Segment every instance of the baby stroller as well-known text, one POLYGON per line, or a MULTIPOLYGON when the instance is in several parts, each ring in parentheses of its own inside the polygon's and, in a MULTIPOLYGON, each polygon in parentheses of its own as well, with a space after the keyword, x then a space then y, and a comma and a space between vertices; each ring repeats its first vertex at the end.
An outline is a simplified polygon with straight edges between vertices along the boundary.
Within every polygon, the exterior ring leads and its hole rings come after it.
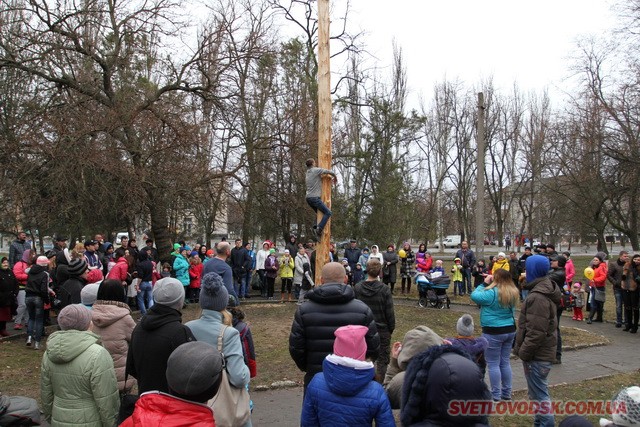
POLYGON ((419 307, 426 307, 428 305, 432 307, 441 309, 450 308, 450 300, 446 292, 451 282, 450 277, 445 274, 439 273, 428 274, 418 273, 416 277, 416 282, 418 286, 419 296, 419 307))

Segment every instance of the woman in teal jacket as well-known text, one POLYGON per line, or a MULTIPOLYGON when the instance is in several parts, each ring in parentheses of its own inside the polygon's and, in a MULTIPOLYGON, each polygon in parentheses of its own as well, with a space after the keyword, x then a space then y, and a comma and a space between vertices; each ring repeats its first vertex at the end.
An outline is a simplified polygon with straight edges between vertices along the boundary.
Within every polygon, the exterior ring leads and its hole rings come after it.
POLYGON ((514 316, 516 303, 519 299, 519 292, 512 280, 509 271, 498 269, 493 276, 488 275, 484 283, 476 288, 471 295, 471 299, 481 307, 481 323, 483 335, 487 340, 489 344, 485 352, 485 359, 488 366, 492 397, 495 401, 511 399, 512 383, 512 373, 509 359, 516 330, 516 325, 514 316))
POLYGON ((62 330, 54 333, 49 337, 41 368, 41 396, 44 415, 51 426, 112 427, 116 422, 116 418, 120 404, 117 382, 112 358, 106 349, 99 345, 99 337, 88 330, 91 323, 91 311, 81 304, 67 305, 58 315, 58 324, 62 330))
MULTIPOLYGON (((201 341, 216 347, 218 346, 218 338, 222 333, 222 345, 221 352, 224 356, 228 380, 231 386, 237 388, 243 388, 248 386, 250 379, 250 371, 244 361, 244 356, 239 332, 232 325, 232 316, 226 309, 229 302, 229 295, 220 276, 213 271, 204 275, 201 280, 200 305, 202 309, 202 314, 200 318, 186 323, 187 327, 191 330, 197 341, 201 341)), ((237 421, 233 424, 245 427, 251 427, 250 409, 247 405, 244 418, 237 421)), ((218 413, 223 408, 214 408, 214 413, 218 413)), ((229 411, 233 411, 237 413, 236 408, 228 408, 229 411)))
POLYGON ((181 282, 183 286, 188 287, 190 283, 189 269, 190 265, 188 259, 188 249, 185 247, 181 247, 179 253, 176 257, 173 264, 173 269, 175 273, 175 277, 181 282))

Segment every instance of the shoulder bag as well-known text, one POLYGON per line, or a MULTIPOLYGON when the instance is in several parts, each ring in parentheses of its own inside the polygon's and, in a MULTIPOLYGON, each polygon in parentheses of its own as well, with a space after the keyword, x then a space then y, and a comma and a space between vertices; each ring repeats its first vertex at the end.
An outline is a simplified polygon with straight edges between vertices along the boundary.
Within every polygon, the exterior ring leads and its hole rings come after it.
MULTIPOLYGON (((213 409, 216 426, 221 427, 239 427, 245 425, 249 420, 251 415, 249 394, 246 387, 237 388, 229 383, 226 362, 221 374, 222 376, 220 387, 216 395, 208 402, 208 406, 213 409)), ((217 343, 217 347, 224 357, 222 350, 224 332, 228 326, 226 325, 221 325, 220 332, 217 343)))

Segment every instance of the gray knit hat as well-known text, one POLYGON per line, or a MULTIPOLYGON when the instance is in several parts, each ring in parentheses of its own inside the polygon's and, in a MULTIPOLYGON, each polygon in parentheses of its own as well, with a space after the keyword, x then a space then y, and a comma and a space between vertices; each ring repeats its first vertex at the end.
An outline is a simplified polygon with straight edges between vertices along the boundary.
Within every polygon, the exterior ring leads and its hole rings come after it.
POLYGON ((224 366, 223 356, 215 347, 200 341, 193 341, 181 345, 172 352, 167 362, 166 377, 170 393, 181 398, 198 402, 205 402, 214 396, 219 388, 222 377, 221 373, 224 366))
POLYGON ((73 330, 84 331, 88 330, 92 317, 92 312, 86 307, 81 304, 73 304, 65 307, 61 310, 57 317, 58 324, 61 330, 73 330))
POLYGON ((98 290, 100 285, 100 282, 96 283, 91 283, 84 286, 81 291, 81 301, 83 305, 89 306, 93 305, 97 299, 98 290))
POLYGON ((222 278, 216 272, 211 272, 204 275, 201 280, 200 305, 202 309, 208 309, 218 311, 224 310, 229 305, 229 295, 222 278))
POLYGON ((474 335, 474 321, 472 316, 468 314, 465 314, 459 318, 456 326, 457 332, 459 336, 469 337, 474 335))
POLYGON ((175 278, 168 277, 158 280, 153 288, 152 294, 155 303, 171 307, 177 310, 181 310, 184 304, 185 292, 184 287, 180 281, 175 278))
POLYGON ((88 268, 88 264, 85 260, 81 258, 82 259, 72 259, 69 263, 67 271, 70 277, 78 277, 82 275, 88 268))

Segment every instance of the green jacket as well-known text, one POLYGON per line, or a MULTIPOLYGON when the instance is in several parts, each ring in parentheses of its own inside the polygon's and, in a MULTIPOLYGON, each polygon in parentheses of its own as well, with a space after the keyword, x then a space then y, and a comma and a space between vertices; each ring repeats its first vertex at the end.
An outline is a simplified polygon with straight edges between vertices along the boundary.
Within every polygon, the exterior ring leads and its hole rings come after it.
POLYGON ((52 333, 47 342, 47 349, 43 357, 41 369, 41 398, 45 417, 53 426, 111 427, 115 424, 119 406, 119 395, 113 362, 107 350, 98 344, 99 336, 87 331, 68 330, 52 333))

